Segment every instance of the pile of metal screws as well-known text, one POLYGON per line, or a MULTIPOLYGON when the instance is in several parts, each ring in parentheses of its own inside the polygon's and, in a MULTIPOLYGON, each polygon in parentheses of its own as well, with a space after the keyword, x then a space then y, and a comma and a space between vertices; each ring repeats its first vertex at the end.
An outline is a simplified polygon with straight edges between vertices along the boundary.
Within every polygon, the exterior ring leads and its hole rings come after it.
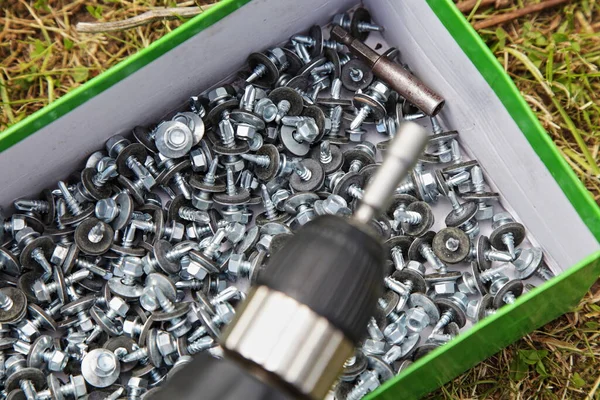
MULTIPOLYGON (((376 167, 379 154, 402 121, 430 119, 380 81, 365 64, 344 51, 344 45, 323 38, 321 27, 313 26, 306 35, 294 35, 286 45, 250 54, 247 61, 250 72, 241 72, 232 84, 217 87, 190 99, 189 108, 151 128, 136 126, 131 135, 110 137, 103 150, 91 155, 76 180, 58 182, 57 188, 42 191, 39 198, 14 201, 15 214, 0 216, 0 269, 4 279, 0 294, 0 374, 4 398, 33 400, 74 398, 139 400, 157 388, 200 351, 222 356, 217 341, 221 330, 234 317, 234 308, 270 257, 302 226, 322 214, 350 216, 376 167)), ((380 301, 381 311, 369 322, 368 337, 348 362, 334 393, 337 399, 358 399, 431 350, 453 338, 468 322, 481 320, 523 293, 524 280, 536 274, 548 279, 551 275, 538 248, 519 248, 526 230, 506 212, 493 212, 498 195, 487 189, 480 165, 461 156, 458 131, 446 131, 437 117, 430 118, 433 129, 429 147, 405 183, 400 186, 387 212, 372 224, 385 243, 388 259, 385 286, 389 289, 380 301), (435 206, 445 201, 453 205, 442 230, 432 231, 435 206), (480 235, 479 222, 492 220, 490 237, 480 235)), ((335 16, 333 20, 363 41, 371 31, 381 31, 365 9, 335 16)), ((391 48, 385 54, 400 63, 398 50, 391 48)))

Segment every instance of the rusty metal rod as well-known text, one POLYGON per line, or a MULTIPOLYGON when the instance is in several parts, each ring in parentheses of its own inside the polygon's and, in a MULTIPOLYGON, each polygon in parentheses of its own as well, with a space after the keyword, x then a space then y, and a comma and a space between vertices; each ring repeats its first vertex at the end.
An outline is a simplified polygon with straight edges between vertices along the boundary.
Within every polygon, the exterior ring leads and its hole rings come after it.
POLYGON ((426 114, 430 116, 436 115, 443 107, 445 103, 444 99, 430 88, 400 65, 381 55, 371 48, 351 35, 337 24, 331 31, 331 38, 347 46, 350 52, 366 63, 372 70, 374 75, 380 79, 426 114))

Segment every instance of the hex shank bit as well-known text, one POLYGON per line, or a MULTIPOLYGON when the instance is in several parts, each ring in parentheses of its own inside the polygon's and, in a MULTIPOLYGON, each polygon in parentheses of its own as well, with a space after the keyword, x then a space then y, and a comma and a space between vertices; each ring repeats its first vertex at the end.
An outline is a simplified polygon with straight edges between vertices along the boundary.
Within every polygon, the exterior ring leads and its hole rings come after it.
POLYGON ((398 64, 392 61, 385 56, 381 55, 365 44, 351 35, 341 27, 336 25, 331 30, 331 38, 336 41, 340 42, 347 46, 350 52, 366 63, 372 70, 374 75, 389 85, 397 92, 425 113, 431 116, 438 114, 445 104, 445 100, 408 71, 398 64))
POLYGON ((372 218, 384 210, 391 198, 392 194, 402 179, 406 177, 411 168, 414 166, 427 143, 429 136, 424 128, 413 122, 405 122, 400 125, 394 138, 388 148, 382 164, 370 182, 365 191, 359 207, 355 213, 353 218, 358 221, 365 223, 369 223, 372 218))

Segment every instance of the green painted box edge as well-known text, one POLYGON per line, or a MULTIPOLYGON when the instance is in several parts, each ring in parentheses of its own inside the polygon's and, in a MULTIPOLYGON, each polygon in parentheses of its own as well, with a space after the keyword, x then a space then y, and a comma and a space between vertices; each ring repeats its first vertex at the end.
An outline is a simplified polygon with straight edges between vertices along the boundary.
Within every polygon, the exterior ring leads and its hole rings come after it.
MULTIPOLYGON (((559 276, 518 299, 515 304, 504 308, 449 344, 441 347, 423 358, 368 397, 378 399, 417 398, 441 385, 477 363, 493 354, 523 335, 566 312, 578 302, 600 274, 600 251, 589 256, 559 276)), ((482 40, 450 0, 426 0, 430 7, 492 88, 587 226, 596 238, 600 240, 600 209, 563 158, 509 77, 482 40)), ((8 129, 0 133, 0 151, 5 150, 130 75, 183 42, 246 4, 250 0, 223 0, 222 2, 189 21, 136 54, 8 129)))

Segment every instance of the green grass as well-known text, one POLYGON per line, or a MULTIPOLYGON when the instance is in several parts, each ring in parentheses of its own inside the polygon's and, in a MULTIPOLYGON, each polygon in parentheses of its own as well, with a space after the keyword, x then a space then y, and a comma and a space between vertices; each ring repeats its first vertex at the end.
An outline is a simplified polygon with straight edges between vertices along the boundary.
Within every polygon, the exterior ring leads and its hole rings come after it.
MULTIPOLYGON (((579 0, 553 10, 527 16, 499 27, 483 30, 479 32, 512 78, 568 162, 595 197, 600 202, 600 170, 598 166, 600 145, 600 100, 596 94, 600 92, 600 33, 600 7, 595 0, 579 0)), ((76 32, 73 25, 80 21, 114 21, 140 14, 153 6, 172 6, 174 1, 142 0, 117 1, 113 0, 66 1, 46 0, 4 0, 0 5, 0 131, 17 122, 120 61, 180 25, 181 21, 156 22, 124 32, 91 35, 76 32)), ((573 312, 549 324, 475 367, 428 397, 432 399, 517 399, 599 399, 600 327, 600 287, 596 287, 573 312)), ((497 10, 493 8, 478 9, 468 15, 473 22, 521 7, 534 1, 513 0, 508 8, 497 10)))

